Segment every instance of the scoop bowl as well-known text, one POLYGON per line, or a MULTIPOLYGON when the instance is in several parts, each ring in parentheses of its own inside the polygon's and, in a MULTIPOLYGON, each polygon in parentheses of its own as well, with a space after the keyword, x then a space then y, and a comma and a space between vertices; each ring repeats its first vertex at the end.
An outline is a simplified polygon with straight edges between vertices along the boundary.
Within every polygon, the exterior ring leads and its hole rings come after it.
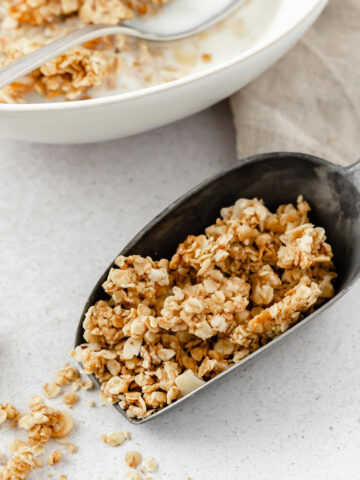
MULTIPOLYGON (((154 259, 171 258, 179 244, 190 234, 197 235, 203 233, 204 229, 215 221, 219 214, 221 208, 233 204, 240 197, 251 198, 255 197, 262 198, 269 209, 275 209, 279 204, 296 202, 297 196, 302 195, 311 204, 310 221, 325 228, 328 240, 332 246, 338 278, 335 285, 336 296, 280 336, 275 339, 189 394, 145 419, 130 419, 118 405, 114 407, 133 424, 144 423, 173 408, 203 390, 218 382, 233 371, 274 346, 315 318, 345 294, 359 275, 360 265, 360 161, 347 168, 336 166, 327 161, 317 157, 300 153, 281 153, 275 152, 251 157, 199 185, 170 205, 143 229, 123 248, 119 254, 126 255, 138 254, 144 256, 150 256, 154 259)), ((84 343, 82 323, 89 307, 99 300, 109 298, 101 287, 114 264, 110 264, 95 286, 83 310, 77 331, 75 347, 84 343)), ((93 377, 98 387, 99 382, 93 377)))

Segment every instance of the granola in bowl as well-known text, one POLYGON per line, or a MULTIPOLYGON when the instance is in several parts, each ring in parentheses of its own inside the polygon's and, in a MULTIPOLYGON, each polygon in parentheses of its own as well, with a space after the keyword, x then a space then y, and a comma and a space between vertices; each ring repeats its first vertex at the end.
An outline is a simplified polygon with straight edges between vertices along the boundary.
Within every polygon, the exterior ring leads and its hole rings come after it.
MULTIPOLYGON (((50 100, 59 97, 69 100, 86 99, 90 88, 105 84, 109 89, 114 85, 118 73, 131 67, 145 81, 157 71, 157 80, 167 81, 176 78, 176 73, 166 69, 167 65, 157 54, 157 49, 150 50, 146 43, 126 38, 120 34, 97 39, 76 47, 46 63, 22 80, 14 82, 0 91, 0 103, 24 103, 28 92, 35 92, 50 100)), ((104 24, 113 25, 138 15, 151 14, 169 0, 4 0, 0 6, 0 67, 20 58, 45 45, 57 38, 86 24, 104 24)))
POLYGON ((190 235, 179 246, 171 259, 154 260, 136 255, 116 259, 103 286, 108 298, 97 302, 89 308, 83 324, 85 344, 78 346, 72 354, 83 366, 85 373, 94 374, 101 383, 101 397, 104 404, 118 404, 130 418, 143 419, 196 389, 284 332, 334 295, 333 281, 336 277, 331 246, 327 243, 324 229, 310 224, 308 216, 311 206, 300 196, 296 205, 280 205, 274 214, 258 199, 239 199, 233 206, 222 209, 216 223, 208 227, 202 235, 190 235))

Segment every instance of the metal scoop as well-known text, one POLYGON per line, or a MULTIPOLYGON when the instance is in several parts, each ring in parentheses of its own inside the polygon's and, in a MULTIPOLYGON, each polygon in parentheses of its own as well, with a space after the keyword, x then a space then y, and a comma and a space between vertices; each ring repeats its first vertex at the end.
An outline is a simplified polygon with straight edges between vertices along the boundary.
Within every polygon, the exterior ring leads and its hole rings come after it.
MULTIPOLYGON (((129 419, 120 406, 114 405, 131 423, 137 424, 146 422, 179 405, 184 401, 215 384, 233 371, 277 344, 312 320, 344 295, 359 275, 360 269, 360 161, 347 168, 339 167, 317 157, 298 153, 271 153, 259 155, 249 158, 232 168, 206 181, 169 206, 142 230, 119 254, 124 255, 138 254, 144 256, 150 256, 154 259, 171 258, 177 247, 189 234, 198 235, 217 218, 222 207, 232 205, 240 197, 250 198, 257 197, 263 199, 267 207, 274 209, 281 204, 295 202, 300 193, 309 202, 312 208, 310 219, 315 225, 324 227, 334 253, 334 261, 338 275, 335 297, 286 332, 189 394, 145 419, 129 419)), ((84 343, 82 322, 89 307, 99 300, 109 298, 101 287, 113 263, 103 274, 90 296, 82 314, 76 337, 76 346, 84 343)))
POLYGON ((64 53, 74 47, 99 37, 107 35, 119 34, 149 41, 166 42, 180 40, 200 33, 223 20, 237 9, 245 0, 221 0, 216 8, 207 6, 208 0, 190 0, 177 0, 174 4, 164 7, 162 12, 146 21, 142 20, 127 21, 117 25, 88 25, 59 38, 47 45, 23 57, 0 69, 0 89, 29 73, 53 58, 64 53), (191 14, 196 4, 201 4, 204 15, 197 25, 191 22, 191 14), (170 30, 165 27, 170 24, 177 25, 176 30, 170 30), (181 8, 184 13, 181 18, 181 8))

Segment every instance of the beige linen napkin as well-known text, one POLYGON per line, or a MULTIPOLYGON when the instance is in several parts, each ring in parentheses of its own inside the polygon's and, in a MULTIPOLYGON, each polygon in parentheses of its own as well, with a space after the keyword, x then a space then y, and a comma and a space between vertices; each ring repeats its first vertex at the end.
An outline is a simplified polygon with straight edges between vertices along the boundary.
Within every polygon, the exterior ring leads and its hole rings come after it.
POLYGON ((360 157, 360 0, 331 0, 324 12, 317 22, 301 41, 282 59, 273 67, 250 85, 233 96, 231 100, 237 136, 237 150, 239 158, 266 151, 298 151, 318 155, 341 165, 349 165, 360 157))

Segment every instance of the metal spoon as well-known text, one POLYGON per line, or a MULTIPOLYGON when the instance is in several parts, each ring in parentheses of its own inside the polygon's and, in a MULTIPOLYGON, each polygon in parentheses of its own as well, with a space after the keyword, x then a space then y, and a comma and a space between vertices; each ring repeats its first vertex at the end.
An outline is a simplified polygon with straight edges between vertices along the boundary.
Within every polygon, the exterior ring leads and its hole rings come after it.
POLYGON ((88 25, 59 38, 51 43, 23 57, 0 69, 0 89, 34 70, 53 58, 63 53, 76 46, 105 35, 121 34, 132 37, 149 41, 164 42, 179 40, 192 36, 201 32, 216 24, 228 16, 238 8, 245 0, 230 0, 222 6, 217 13, 212 13, 203 21, 199 24, 190 28, 186 28, 175 33, 164 33, 146 30, 146 22, 139 21, 133 22, 126 22, 113 26, 105 25, 101 24, 97 25, 88 25))

